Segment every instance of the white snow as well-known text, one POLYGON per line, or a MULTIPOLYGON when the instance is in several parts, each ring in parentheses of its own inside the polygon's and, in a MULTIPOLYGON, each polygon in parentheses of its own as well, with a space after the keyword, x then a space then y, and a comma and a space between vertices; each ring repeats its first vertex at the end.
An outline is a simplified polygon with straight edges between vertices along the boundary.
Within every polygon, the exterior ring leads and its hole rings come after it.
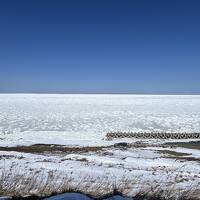
POLYGON ((86 145, 99 144, 107 132, 112 131, 156 131, 179 132, 200 132, 200 96, 184 95, 169 96, 163 95, 76 95, 54 94, 0 94, 0 146, 30 145, 36 143, 71 144, 78 145, 82 144, 86 145))
MULTIPOLYGON (((178 132, 200 132, 200 96, 184 95, 169 96, 155 95, 96 95, 20 94, 0 94, 0 146, 12 146, 38 144, 54 144, 78 146, 96 146, 103 145, 108 146, 120 140, 107 141, 103 139, 108 131, 155 131, 178 132)), ((109 147, 97 152, 46 154, 36 154, 0 151, 0 175, 6 171, 14 177, 13 173, 24 174, 30 177, 37 172, 38 176, 34 187, 40 187, 48 178, 48 173, 54 172, 50 187, 59 188, 59 184, 63 183, 63 179, 72 188, 78 188, 79 191, 91 193, 94 191, 98 192, 102 195, 113 191, 115 185, 124 195, 133 196, 142 189, 147 189, 153 186, 172 187, 178 191, 192 188, 199 187, 200 181, 200 169, 199 162, 194 161, 178 160, 164 156, 163 153, 159 153, 158 150, 168 150, 185 153, 189 153, 193 158, 200 159, 200 151, 196 150, 181 148, 170 148, 154 147, 122 149, 109 147)), ((147 143, 161 143, 165 140, 142 140, 147 143)), ((122 139, 129 142, 142 141, 136 139, 122 139)), ((14 179, 7 179, 8 182, 14 179)))
POLYGON ((108 149, 109 152, 114 154, 102 154, 88 152, 79 154, 39 155, 24 153, 0 151, 1 160, 0 165, 0 173, 6 169, 10 173, 26 174, 28 176, 36 173, 40 175, 37 183, 38 187, 47 179, 49 173, 55 173, 52 180, 52 187, 59 187, 63 179, 69 184, 71 188, 75 188, 86 193, 88 192, 88 186, 91 191, 97 191, 101 193, 101 195, 106 194, 112 191, 114 185, 127 196, 133 196, 137 194, 138 190, 147 189, 152 186, 153 188, 157 185, 165 187, 169 187, 173 184, 173 189, 178 191, 180 194, 180 190, 185 190, 191 187, 197 187, 200 180, 200 168, 198 162, 183 162, 173 159, 165 158, 159 153, 150 148, 146 149, 140 149, 122 150, 108 149))

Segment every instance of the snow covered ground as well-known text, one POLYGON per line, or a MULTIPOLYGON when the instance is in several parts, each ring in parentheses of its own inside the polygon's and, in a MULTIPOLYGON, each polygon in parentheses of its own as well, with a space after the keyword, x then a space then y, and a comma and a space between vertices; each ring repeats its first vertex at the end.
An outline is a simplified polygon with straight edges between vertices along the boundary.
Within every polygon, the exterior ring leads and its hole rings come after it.
MULTIPOLYGON (((179 160, 174 155, 170 156, 163 152, 169 149, 163 148, 132 148, 128 149, 118 148, 109 148, 99 151, 91 151, 79 153, 62 153, 52 154, 48 153, 44 154, 34 154, 10 151, 0 151, 0 156, 1 160, 0 164, 1 178, 1 187, 6 191, 14 188, 20 195, 35 194, 49 195, 52 193, 66 191, 79 191, 92 196, 97 197, 111 193, 116 189, 124 195, 132 197, 141 192, 153 192, 160 189, 169 191, 166 196, 170 194, 174 197, 178 197, 183 193, 200 189, 200 169, 199 160, 195 161, 188 161, 184 159, 189 156, 179 156, 179 160)), ((189 150, 188 155, 200 159, 200 152, 189 150)), ((177 152, 182 152, 180 147, 177 152)), ((169 151, 176 151, 174 148, 169 151)), ((184 147, 183 152, 186 153, 184 147)))
MULTIPOLYGON (((0 94, 0 189, 4 191, 14 190, 23 195, 32 194, 42 194, 48 195, 52 192, 79 191, 92 196, 99 196, 111 193, 115 188, 126 196, 132 197, 137 194, 144 191, 152 193, 159 189, 171 191, 164 196, 173 195, 177 197, 189 190, 195 195, 196 189, 200 193, 200 148, 191 149, 180 146, 163 146, 164 140, 148 140, 124 139, 109 141, 105 141, 105 134, 110 131, 150 131, 183 132, 200 132, 200 96, 170 96, 148 95, 84 95, 6 94, 0 94), (27 146, 31 149, 33 144, 50 144, 62 145, 66 145, 62 148, 69 148, 77 145, 80 149, 58 152, 50 150, 45 152, 40 149, 28 152, 21 149, 14 149, 10 147, 27 146), (131 145, 127 147, 114 146, 117 142, 126 142, 131 145), (104 148, 90 149, 82 151, 81 148, 88 146, 104 148)), ((173 139, 169 142, 178 142, 173 139)), ((190 140, 180 140, 186 142, 190 140)))

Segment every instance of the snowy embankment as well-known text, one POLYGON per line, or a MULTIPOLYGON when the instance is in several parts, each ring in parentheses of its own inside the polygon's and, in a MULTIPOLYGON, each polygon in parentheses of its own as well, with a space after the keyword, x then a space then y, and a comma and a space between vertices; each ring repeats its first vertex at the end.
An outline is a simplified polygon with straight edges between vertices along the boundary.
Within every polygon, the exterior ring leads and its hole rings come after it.
MULTIPOLYGON (((0 95, 0 193, 14 195, 26 195, 35 194, 43 196, 70 191, 78 191, 96 197, 109 194, 116 190, 126 196, 132 197, 139 194, 146 194, 151 195, 158 193, 163 196, 176 199, 185 195, 191 197, 200 197, 200 151, 198 145, 190 148, 183 146, 163 145, 167 142, 178 142, 174 140, 146 139, 135 139, 125 138, 109 141, 105 140, 105 133, 112 131, 118 131, 149 132, 153 131, 168 132, 184 132, 191 133, 200 131, 200 96, 174 96, 110 95, 39 95, 35 94, 25 95, 16 95, 0 95), (113 145, 119 142, 128 142, 127 146, 113 145)), ((190 140, 177 140, 183 142, 187 142, 190 140)))
MULTIPOLYGON (((178 147, 178 151, 186 154, 177 156, 172 155, 166 156, 166 148, 149 148, 132 148, 128 149, 118 148, 110 148, 93 152, 63 153, 58 152, 53 154, 48 153, 41 155, 26 153, 0 151, 1 160, 0 164, 1 174, 1 188, 5 191, 13 190, 14 194, 21 195, 33 194, 48 195, 55 193, 70 191, 80 191, 94 197, 98 197, 109 194, 116 190, 126 196, 132 197, 142 192, 153 193, 160 190, 166 190, 166 195, 171 195, 175 198, 186 192, 195 192, 199 189, 200 171, 199 161, 187 161, 188 157, 192 157, 194 153, 195 158, 200 159, 200 151, 195 151, 189 150, 188 154, 178 147)), ((176 149, 169 150, 176 152, 176 149)))

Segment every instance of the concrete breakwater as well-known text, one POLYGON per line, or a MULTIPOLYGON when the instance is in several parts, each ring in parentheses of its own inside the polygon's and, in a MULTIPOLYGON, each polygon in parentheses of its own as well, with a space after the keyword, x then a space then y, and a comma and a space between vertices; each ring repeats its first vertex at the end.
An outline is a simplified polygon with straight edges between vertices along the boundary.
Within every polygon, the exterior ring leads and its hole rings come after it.
POLYGON ((110 132, 106 134, 106 138, 107 140, 111 140, 117 138, 133 138, 150 139, 200 139, 200 132, 196 133, 184 133, 178 132, 174 133, 164 132, 110 132))

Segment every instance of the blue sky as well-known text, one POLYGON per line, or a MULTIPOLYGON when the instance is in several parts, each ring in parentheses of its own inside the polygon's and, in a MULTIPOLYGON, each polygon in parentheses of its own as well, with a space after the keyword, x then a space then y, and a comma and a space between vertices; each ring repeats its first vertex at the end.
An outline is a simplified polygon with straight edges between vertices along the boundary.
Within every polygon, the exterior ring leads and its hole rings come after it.
POLYGON ((200 1, 196 0, 118 0, 20 0, 0 0, 0 92, 71 93, 131 93, 154 94, 200 94, 200 1))

